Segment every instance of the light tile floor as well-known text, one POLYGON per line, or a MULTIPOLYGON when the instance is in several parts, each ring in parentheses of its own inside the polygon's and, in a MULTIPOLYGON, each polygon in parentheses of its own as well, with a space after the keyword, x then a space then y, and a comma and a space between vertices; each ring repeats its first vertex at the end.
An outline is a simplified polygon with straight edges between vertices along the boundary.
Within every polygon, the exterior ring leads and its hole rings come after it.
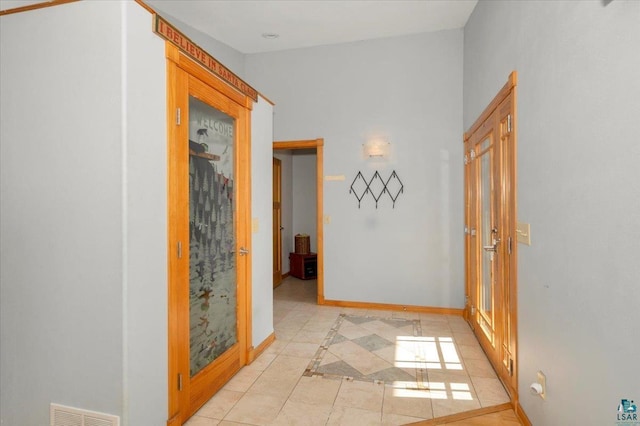
POLYGON ((466 322, 460 317, 454 316, 320 306, 316 305, 316 280, 304 281, 289 277, 274 292, 274 322, 276 341, 251 364, 243 368, 209 401, 187 422, 188 426, 238 425, 400 425, 508 402, 509 398, 466 322), (441 358, 427 364, 426 380, 429 390, 405 388, 376 382, 303 375, 340 314, 420 320, 422 336, 433 337, 438 343, 436 356, 441 358))

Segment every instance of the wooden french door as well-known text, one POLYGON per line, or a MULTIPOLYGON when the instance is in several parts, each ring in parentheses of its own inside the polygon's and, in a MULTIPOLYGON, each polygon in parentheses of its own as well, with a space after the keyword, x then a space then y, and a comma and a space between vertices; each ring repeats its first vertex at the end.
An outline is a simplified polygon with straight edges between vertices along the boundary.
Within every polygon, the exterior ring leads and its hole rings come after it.
POLYGON ((277 287, 282 281, 282 217, 281 213, 282 195, 281 183, 282 179, 282 161, 274 157, 273 160, 273 241, 273 288, 277 287))
POLYGON ((513 398, 517 398, 517 350, 516 321, 517 317, 516 282, 516 204, 515 167, 516 154, 515 137, 515 93, 516 75, 514 71, 507 83, 465 136, 465 265, 467 285, 467 303, 465 314, 486 354, 513 398))
POLYGON ((247 319, 250 258, 249 251, 250 192, 249 101, 228 88, 177 51, 168 48, 169 220, 169 425, 182 424, 209 399, 246 363, 248 335, 247 319))

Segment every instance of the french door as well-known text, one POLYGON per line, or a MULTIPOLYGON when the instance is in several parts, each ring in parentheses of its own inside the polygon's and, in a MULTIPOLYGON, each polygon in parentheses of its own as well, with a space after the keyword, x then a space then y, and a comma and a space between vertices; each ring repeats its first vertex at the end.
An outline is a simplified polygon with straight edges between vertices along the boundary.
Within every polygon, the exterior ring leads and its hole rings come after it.
POLYGON ((517 397, 516 275, 516 221, 515 217, 516 199, 515 174, 515 71, 508 82, 465 136, 465 265, 467 285, 467 303, 465 315, 493 366, 513 398, 517 397))
POLYGON ((191 67, 191 61, 175 51, 168 60, 169 136, 169 425, 182 424, 209 399, 246 363, 248 334, 247 326, 249 265, 249 235, 247 223, 250 219, 249 162, 249 118, 247 101, 228 89, 200 68, 191 67))

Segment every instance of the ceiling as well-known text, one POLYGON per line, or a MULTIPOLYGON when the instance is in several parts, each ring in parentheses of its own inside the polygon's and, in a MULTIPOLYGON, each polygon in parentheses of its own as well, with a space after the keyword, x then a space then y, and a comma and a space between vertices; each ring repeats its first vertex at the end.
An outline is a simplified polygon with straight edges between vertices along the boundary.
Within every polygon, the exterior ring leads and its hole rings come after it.
MULTIPOLYGON (((245 54, 341 43, 459 28, 465 25, 478 0, 143 0, 165 18, 173 17, 245 54), (270 39, 264 38, 262 34, 278 34, 278 38, 270 39)), ((52 0, 0 0, 0 11, 38 3, 48 3, 52 0)))
POLYGON ((250 0, 145 0, 146 3, 168 19, 172 16, 202 32, 246 54, 341 43, 459 28, 465 25, 478 0, 250 0), (262 34, 278 34, 278 38, 270 39, 264 38, 262 34))

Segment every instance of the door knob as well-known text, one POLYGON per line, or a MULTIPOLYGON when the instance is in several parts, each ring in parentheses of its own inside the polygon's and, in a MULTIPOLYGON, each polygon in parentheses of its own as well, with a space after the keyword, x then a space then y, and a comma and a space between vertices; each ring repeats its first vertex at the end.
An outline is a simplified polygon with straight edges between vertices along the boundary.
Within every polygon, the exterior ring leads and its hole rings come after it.
POLYGON ((240 247, 239 251, 239 255, 243 256, 249 254, 249 250, 243 247, 240 247))

